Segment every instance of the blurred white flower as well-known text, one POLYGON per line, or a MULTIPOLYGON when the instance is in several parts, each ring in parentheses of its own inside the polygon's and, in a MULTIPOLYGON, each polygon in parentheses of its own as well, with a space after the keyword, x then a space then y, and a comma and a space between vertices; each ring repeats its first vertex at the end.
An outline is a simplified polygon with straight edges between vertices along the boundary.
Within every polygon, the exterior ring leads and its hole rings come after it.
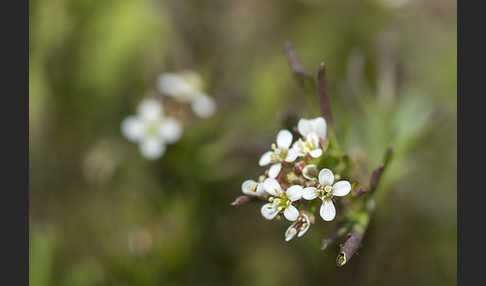
POLYGON ((273 164, 272 165, 269 170, 269 178, 276 178, 280 172, 281 168, 281 161, 289 162, 293 162, 297 158, 298 154, 296 150, 289 148, 292 143, 293 137, 290 131, 286 130, 281 130, 278 134, 276 140, 278 144, 272 144, 271 149, 272 147, 273 151, 268 151, 262 155, 259 161, 259 166, 265 166, 269 164, 273 164))
POLYGON ((300 237, 304 235, 308 230, 310 226, 310 220, 308 216, 306 214, 302 213, 297 220, 292 223, 286 231, 285 234, 285 241, 288 241, 287 242, 291 240, 297 235, 297 237, 300 237))
POLYGON ((299 217, 299 212, 296 207, 292 205, 292 202, 299 200, 302 196, 303 190, 302 186, 296 185, 291 186, 285 191, 282 190, 280 185, 277 180, 271 178, 267 178, 263 183, 263 189, 272 196, 269 199, 269 203, 263 205, 261 209, 261 213, 265 219, 271 220, 276 217, 278 213, 282 211, 286 219, 290 221, 294 221, 299 217))
POLYGON ((344 196, 348 194, 351 190, 351 185, 348 181, 344 180, 339 181, 333 184, 334 180, 334 175, 331 170, 327 169, 322 169, 319 173, 318 177, 319 181, 319 185, 316 187, 308 187, 303 189, 303 193, 302 197, 307 200, 312 200, 318 197, 321 198, 322 202, 323 202, 320 209, 320 214, 323 220, 327 221, 331 221, 335 218, 336 212, 334 205, 332 201, 333 196, 344 196))
POLYGON ((260 183, 253 180, 247 180, 243 182, 241 188, 243 193, 247 195, 254 196, 261 196, 264 194, 263 183, 260 183))
POLYGON ((319 117, 314 119, 300 119, 298 123, 298 129, 299 133, 303 136, 304 140, 300 139, 294 143, 292 147, 298 155, 300 157, 304 156, 307 154, 314 158, 320 157, 323 153, 323 151, 320 147, 320 139, 324 140, 326 137, 326 131, 327 127, 325 119, 323 117, 319 117))
POLYGON ((185 71, 180 73, 165 73, 160 75, 157 81, 157 89, 163 94, 174 98, 179 101, 189 103, 194 113, 199 117, 206 118, 214 114, 216 108, 216 104, 212 98, 202 91, 203 86, 201 77, 196 73, 192 71, 185 71))
POLYGON ((139 144, 140 151, 145 158, 150 159, 156 159, 163 155, 166 148, 166 144, 175 143, 182 136, 182 126, 175 118, 164 116, 162 105, 157 100, 149 98, 151 99, 144 99, 138 106, 136 115, 125 118, 121 124, 121 131, 128 140, 139 144))

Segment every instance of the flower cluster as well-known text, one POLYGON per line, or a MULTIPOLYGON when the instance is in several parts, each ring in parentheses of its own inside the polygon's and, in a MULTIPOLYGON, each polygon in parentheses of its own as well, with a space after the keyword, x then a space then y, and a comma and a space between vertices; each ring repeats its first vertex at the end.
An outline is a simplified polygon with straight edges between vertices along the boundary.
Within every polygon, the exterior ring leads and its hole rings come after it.
MULTIPOLYGON (((122 121, 121 126, 122 133, 128 140, 139 144, 139 148, 142 155, 146 158, 151 160, 159 158, 164 154, 167 144, 172 144, 178 141, 182 135, 183 130, 182 123, 175 118, 165 114, 162 101, 154 98, 145 98, 139 105, 137 109, 137 114, 129 116, 122 121)), ((193 110, 195 114, 201 117, 206 118, 214 114, 216 107, 215 103, 209 96, 202 92, 202 81, 200 77, 197 73, 191 71, 187 71, 179 74, 172 73, 168 73, 160 75, 157 82, 157 87, 162 94, 173 98, 180 102, 190 102, 193 110)))
POLYGON ((257 181, 251 180, 244 181, 242 185, 242 191, 245 195, 262 198, 269 201, 261 207, 261 215, 266 219, 271 220, 282 215, 292 223, 285 233, 285 240, 289 241, 296 236, 300 237, 306 233, 314 219, 310 209, 314 202, 320 202, 320 217, 325 221, 332 221, 336 215, 336 209, 333 202, 337 197, 345 196, 350 192, 352 187, 348 180, 339 180, 339 175, 335 175, 329 168, 323 168, 319 171, 317 167, 326 151, 327 135, 326 131, 327 127, 325 118, 320 117, 313 119, 302 119, 298 122, 297 129, 301 136, 294 143, 292 133, 286 129, 278 132, 276 142, 271 145, 272 150, 263 154, 259 161, 259 166, 269 166, 268 170, 257 181))

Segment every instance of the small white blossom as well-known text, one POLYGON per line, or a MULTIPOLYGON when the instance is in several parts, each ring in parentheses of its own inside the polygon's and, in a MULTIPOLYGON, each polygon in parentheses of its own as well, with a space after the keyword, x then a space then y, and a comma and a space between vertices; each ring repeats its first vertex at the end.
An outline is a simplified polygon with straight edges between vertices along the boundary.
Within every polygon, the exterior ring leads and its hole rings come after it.
POLYGON ((259 166, 265 166, 269 164, 272 164, 269 170, 269 178, 276 178, 280 172, 282 166, 281 163, 282 161, 289 162, 294 162, 298 155, 294 149, 289 149, 293 139, 291 132, 287 130, 280 130, 276 138, 277 144, 272 144, 273 151, 268 151, 262 155, 259 161, 259 166))
POLYGON ((263 187, 263 183, 254 181, 255 180, 247 180, 243 182, 241 188, 243 193, 247 195, 254 196, 261 196, 265 193, 263 187))
POLYGON ((299 216, 299 212, 296 207, 292 205, 292 202, 299 200, 302 196, 303 190, 302 186, 296 185, 291 186, 284 192, 277 180, 271 178, 267 178, 263 183, 263 187, 266 192, 272 196, 269 199, 269 203, 263 205, 261 209, 261 213, 265 219, 271 220, 276 217, 278 213, 282 212, 287 220, 291 221, 295 221, 299 216))
POLYGON ((313 119, 300 119, 298 123, 298 129, 299 133, 303 136, 304 140, 300 139, 294 143, 292 147, 298 155, 300 157, 304 156, 307 154, 314 158, 320 157, 323 153, 323 151, 320 146, 320 140, 326 138, 326 131, 327 127, 325 119, 320 117, 313 119))
POLYGON ((287 242, 291 240, 297 235, 297 237, 300 237, 304 235, 308 230, 310 226, 310 220, 308 216, 306 214, 302 213, 296 221, 292 223, 292 225, 286 230, 285 235, 285 241, 288 241, 287 242))
POLYGON ((323 220, 327 221, 331 221, 335 218, 336 210, 332 201, 333 196, 344 196, 348 194, 351 190, 351 184, 345 180, 341 180, 333 184, 334 180, 334 175, 331 170, 327 169, 322 169, 319 173, 318 177, 319 183, 318 187, 308 187, 303 189, 303 198, 307 200, 312 200, 318 197, 322 200, 322 204, 320 210, 320 214, 323 220))
POLYGON ((216 104, 212 98, 202 91, 203 86, 201 77, 197 73, 190 71, 187 71, 176 74, 177 73, 167 73, 160 75, 157 81, 157 89, 163 94, 172 97, 177 100, 183 102, 190 103, 192 109, 196 115, 203 118, 207 118, 214 114, 216 108, 216 104))
POLYGON ((322 117, 316 117, 318 118, 310 119, 300 119, 298 123, 298 130, 299 132, 303 137, 307 139, 307 137, 311 134, 315 134, 319 138, 325 139, 326 137, 327 125, 325 119, 322 117))
POLYGON ((300 157, 302 157, 308 154, 313 158, 318 158, 323 154, 323 150, 320 147, 319 143, 319 139, 317 135, 313 133, 312 133, 307 136, 305 140, 300 139, 300 138, 294 143, 292 147, 298 155, 300 157))
POLYGON ((155 99, 144 99, 139 105, 137 109, 137 115, 127 117, 122 121, 121 126, 122 133, 128 140, 139 144, 140 150, 143 156, 148 159, 156 159, 163 155, 166 148, 166 144, 175 143, 182 136, 182 126, 175 118, 164 116, 162 105, 155 99))

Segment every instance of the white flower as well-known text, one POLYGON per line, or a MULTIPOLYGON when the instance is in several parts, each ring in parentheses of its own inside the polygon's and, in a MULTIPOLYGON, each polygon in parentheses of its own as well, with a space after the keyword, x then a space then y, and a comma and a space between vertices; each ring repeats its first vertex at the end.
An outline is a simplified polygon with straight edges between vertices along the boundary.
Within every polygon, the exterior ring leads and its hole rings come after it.
POLYGON ((203 86, 201 77, 197 73, 190 71, 186 71, 178 74, 174 73, 167 73, 160 75, 157 81, 157 89, 163 94, 172 97, 177 100, 183 102, 190 103, 192 109, 196 115, 203 118, 207 118, 214 114, 216 107, 215 101, 201 90, 203 86))
POLYGON ((307 137, 311 134, 315 134, 319 138, 325 139, 326 137, 327 125, 325 119, 322 117, 316 117, 318 118, 310 119, 300 119, 298 123, 298 130, 299 132, 303 137, 307 139, 307 137))
POLYGON ((302 213, 298 219, 294 222, 292 224, 286 231, 285 234, 285 241, 288 241, 287 242, 291 240, 297 235, 297 237, 301 237, 302 236, 306 233, 310 226, 310 220, 308 216, 306 214, 302 213))
POLYGON ((314 133, 311 133, 303 140, 299 138, 298 141, 295 142, 292 147, 298 155, 300 157, 302 157, 308 154, 313 158, 318 158, 323 154, 323 150, 320 147, 319 141, 319 137, 314 133))
POLYGON ((322 169, 319 173, 318 177, 319 181, 319 185, 317 187, 308 187, 303 189, 303 198, 307 200, 312 200, 318 197, 321 198, 322 202, 323 202, 320 209, 320 214, 324 221, 332 221, 336 215, 336 211, 332 201, 333 196, 344 196, 348 194, 351 190, 351 185, 348 181, 344 180, 339 181, 333 184, 334 180, 334 175, 331 170, 327 169, 322 169))
POLYGON ((156 99, 144 99, 139 105, 137 109, 137 115, 130 116, 123 120, 121 124, 121 130, 125 137, 130 141, 138 143, 141 152, 144 157, 148 159, 156 159, 163 155, 166 148, 166 144, 176 142, 182 136, 182 126, 176 119, 169 117, 165 117, 163 113, 163 107, 156 99))
POLYGON ((269 178, 276 178, 280 172, 281 168, 281 161, 290 162, 294 162, 298 155, 294 149, 289 149, 292 142, 293 137, 290 131, 286 130, 280 130, 276 138, 277 144, 272 144, 273 151, 268 151, 262 155, 259 161, 259 166, 265 166, 269 164, 273 164, 272 165, 269 170, 269 178))
POLYGON ((263 183, 260 182, 260 183, 253 180, 247 180, 243 182, 241 188, 243 193, 247 195, 254 196, 261 196, 265 193, 263 187, 263 183))
POLYGON ((300 139, 293 144, 292 149, 295 149, 299 157, 305 156, 306 154, 310 154, 311 157, 316 158, 320 157, 323 153, 323 151, 320 147, 320 139, 326 139, 326 131, 327 127, 325 119, 320 117, 313 119, 300 119, 298 123, 298 130, 300 134, 304 137, 304 140, 300 139))
POLYGON ((290 186, 285 192, 282 190, 280 184, 276 180, 271 178, 267 178, 263 183, 263 189, 272 196, 269 199, 269 203, 262 206, 261 211, 264 218, 270 220, 276 217, 278 213, 282 211, 286 219, 290 221, 294 221, 299 217, 299 212, 296 207, 292 205, 292 202, 299 200, 302 197, 303 189, 301 186, 297 185, 290 186))

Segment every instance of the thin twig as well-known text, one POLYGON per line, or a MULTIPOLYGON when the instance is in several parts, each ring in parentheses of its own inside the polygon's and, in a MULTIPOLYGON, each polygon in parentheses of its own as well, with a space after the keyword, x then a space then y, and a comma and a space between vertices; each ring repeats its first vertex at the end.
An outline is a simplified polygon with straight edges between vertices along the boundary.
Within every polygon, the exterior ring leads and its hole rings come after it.
POLYGON ((311 74, 305 70, 305 69, 298 59, 295 52, 292 47, 291 43, 290 42, 286 42, 284 46, 284 49, 288 59, 290 67, 294 76, 299 77, 305 80, 314 80, 311 74))
POLYGON ((295 77, 300 79, 304 81, 309 79, 316 87, 318 100, 320 104, 321 112, 328 123, 332 123, 332 115, 329 98, 328 97, 328 91, 326 82, 325 65, 324 63, 321 63, 318 73, 317 78, 317 82, 315 83, 314 77, 305 69, 297 57, 297 56, 290 43, 288 41, 284 46, 285 51, 291 70, 295 77))
POLYGON ((324 117, 328 123, 332 123, 332 115, 330 103, 328 94, 328 90, 326 80, 326 68, 325 63, 321 63, 318 71, 317 80, 317 94, 320 104, 321 111, 324 117))
POLYGON ((337 240, 341 237, 345 235, 349 228, 347 227, 349 226, 342 226, 344 227, 340 227, 339 229, 323 239, 322 242, 321 250, 325 250, 326 249, 337 240))
POLYGON ((369 223, 370 213, 366 211, 362 211, 364 212, 360 212, 355 223, 348 234, 348 238, 343 245, 341 245, 339 253, 336 259, 337 266, 341 267, 347 263, 361 246, 361 242, 366 231, 369 223))
POLYGON ((374 192, 377 188, 384 172, 386 168, 391 160, 393 156, 393 150, 390 146, 385 154, 383 164, 381 165, 373 171, 371 176, 370 178, 369 185, 370 186, 366 187, 361 186, 356 188, 352 191, 353 196, 357 197, 362 195, 366 193, 370 193, 374 192))
POLYGON ((348 239, 346 241, 342 246, 340 251, 337 257, 336 262, 337 266, 341 267, 345 265, 351 258, 359 247, 360 246, 363 235, 362 233, 352 232, 349 235, 348 239))

